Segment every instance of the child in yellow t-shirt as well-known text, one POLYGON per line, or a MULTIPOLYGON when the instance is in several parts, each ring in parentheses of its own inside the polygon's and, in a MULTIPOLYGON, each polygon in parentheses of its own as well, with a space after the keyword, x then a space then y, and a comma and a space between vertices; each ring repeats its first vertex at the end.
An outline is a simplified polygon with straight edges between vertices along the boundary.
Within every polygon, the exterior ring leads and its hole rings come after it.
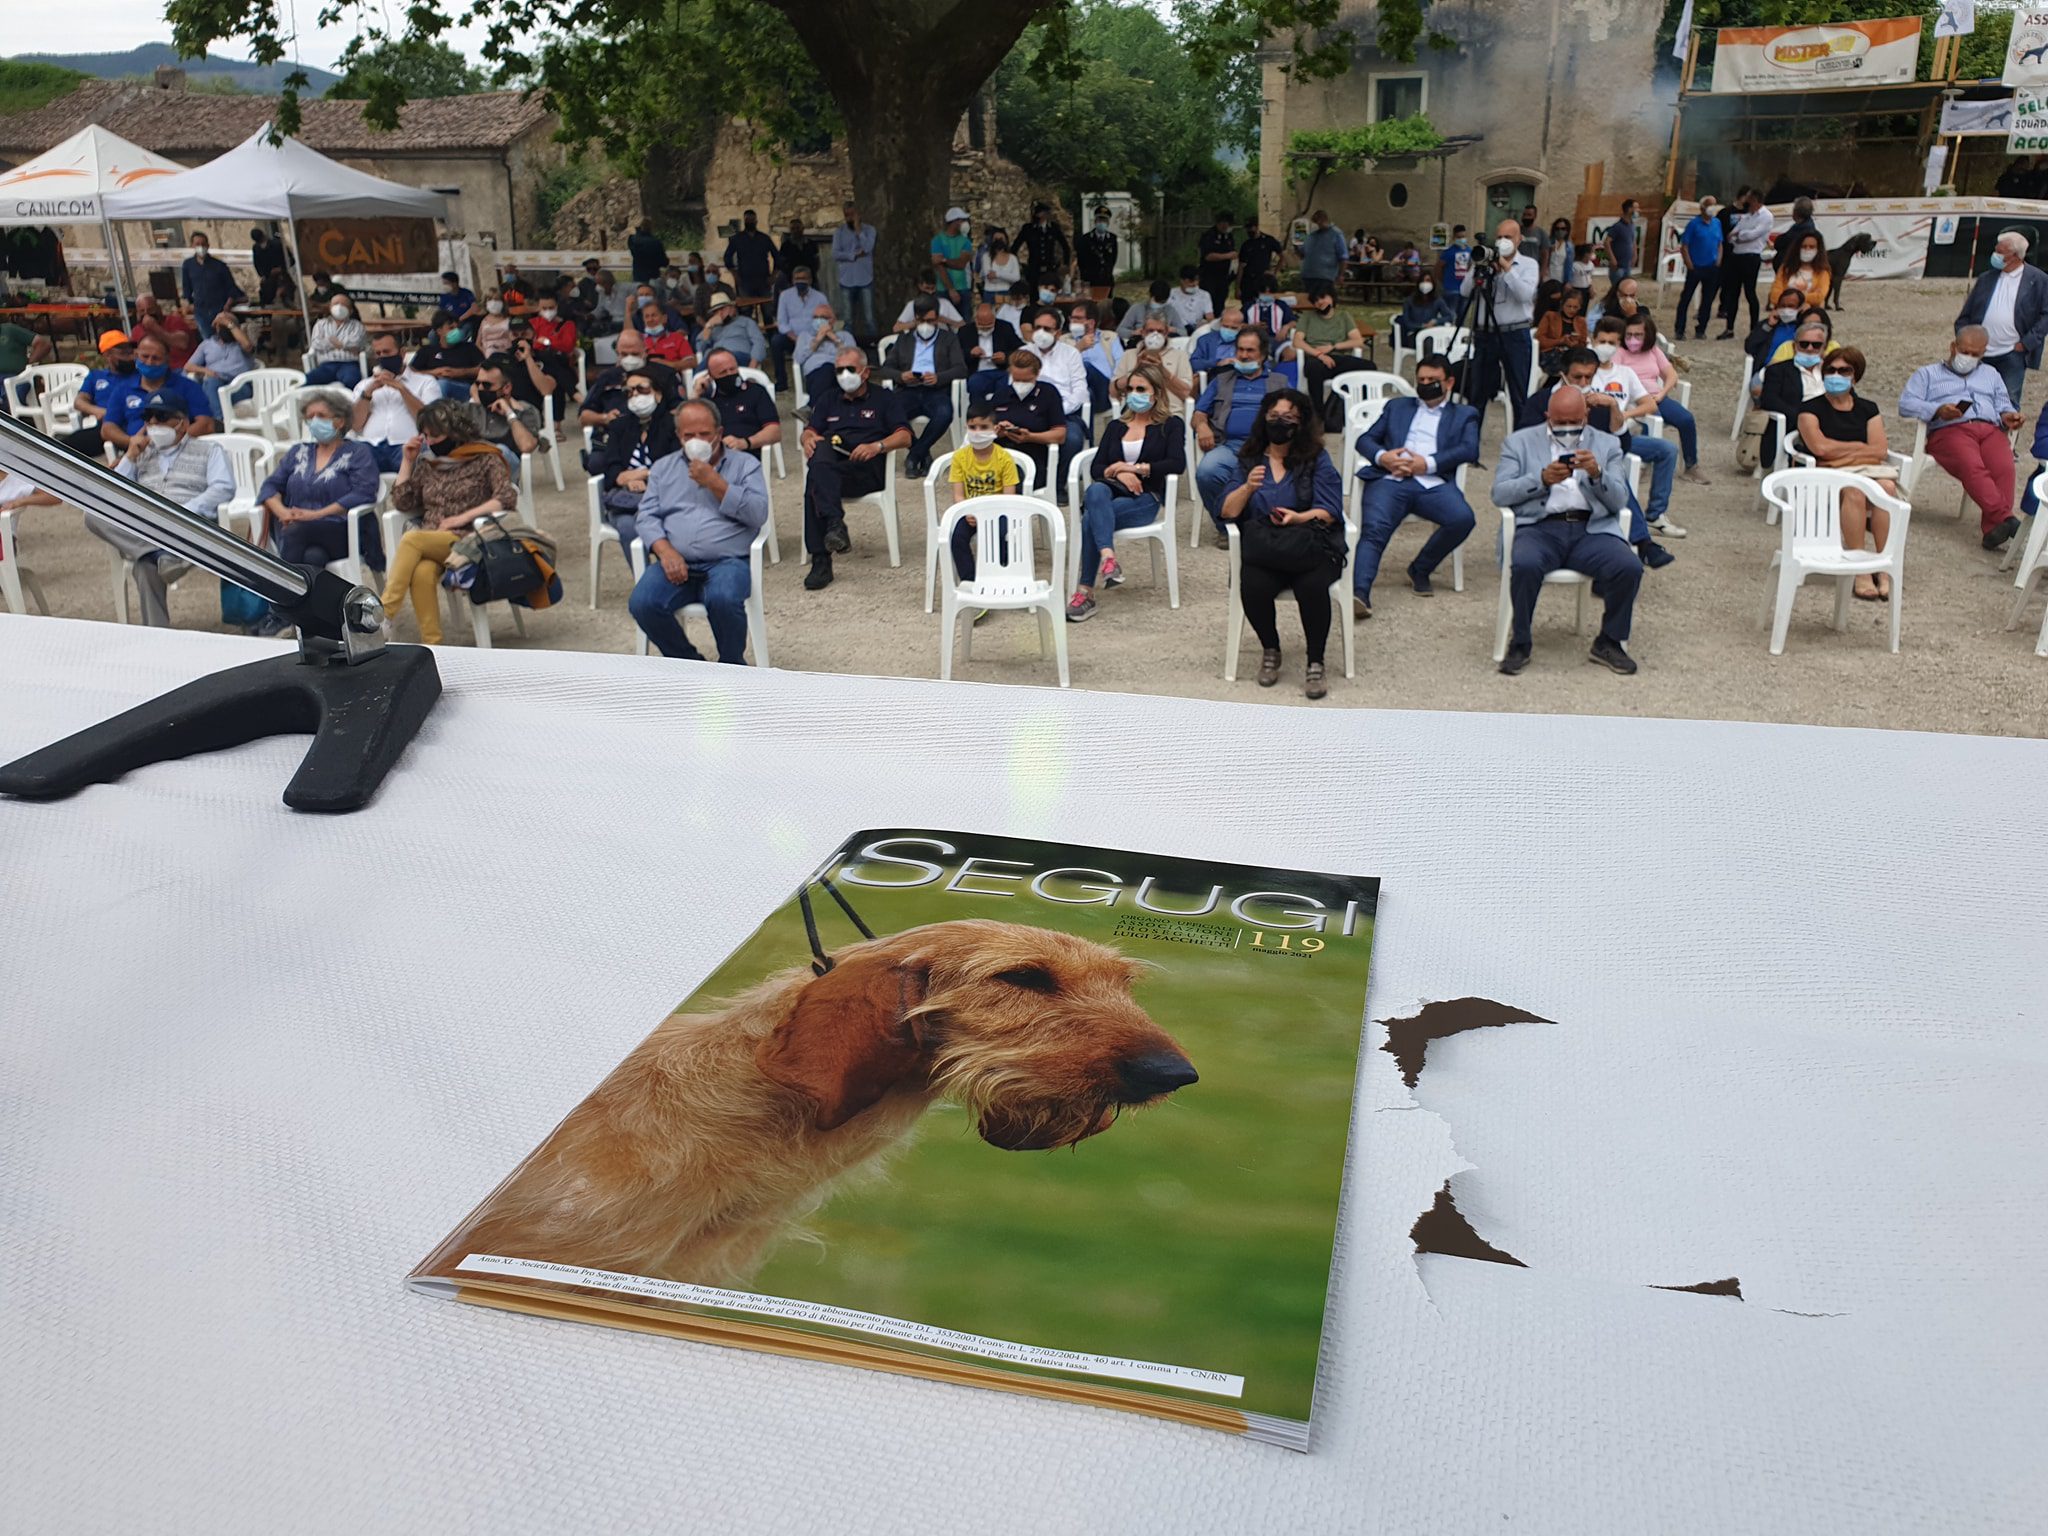
MULTIPOLYGON (((966 446, 951 455, 949 478, 952 490, 952 504, 978 496, 1016 493, 1022 480, 1011 451, 997 444, 993 408, 985 404, 970 405, 966 421, 966 446)), ((963 582, 975 578, 975 519, 969 516, 955 526, 950 542, 956 571, 963 582)))

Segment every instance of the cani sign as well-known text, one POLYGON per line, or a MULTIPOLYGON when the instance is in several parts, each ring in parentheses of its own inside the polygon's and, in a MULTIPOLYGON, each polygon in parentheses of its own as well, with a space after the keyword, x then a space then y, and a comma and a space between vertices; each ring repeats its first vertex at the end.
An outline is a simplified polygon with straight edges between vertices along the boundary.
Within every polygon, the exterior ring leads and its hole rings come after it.
POLYGON ((372 219, 299 220, 300 264, 306 272, 325 271, 335 275, 417 273, 437 270, 439 257, 434 221, 424 218, 382 218, 372 219))

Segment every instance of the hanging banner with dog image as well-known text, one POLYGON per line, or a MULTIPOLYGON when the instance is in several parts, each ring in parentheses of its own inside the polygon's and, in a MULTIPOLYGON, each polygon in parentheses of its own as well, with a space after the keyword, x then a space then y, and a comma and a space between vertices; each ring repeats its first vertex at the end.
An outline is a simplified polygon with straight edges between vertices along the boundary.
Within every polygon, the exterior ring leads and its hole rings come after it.
POLYGON ((2018 86, 2048 87, 2048 9, 2030 6, 2015 10, 2012 18, 2007 58, 2001 80, 2006 84, 2018 86))
POLYGON ((415 1289, 489 1306, 1138 1411, 1306 1449, 1369 974, 1378 882, 1369 878, 1251 867, 952 832, 892 829, 853 836, 519 1165, 413 1273, 415 1289))

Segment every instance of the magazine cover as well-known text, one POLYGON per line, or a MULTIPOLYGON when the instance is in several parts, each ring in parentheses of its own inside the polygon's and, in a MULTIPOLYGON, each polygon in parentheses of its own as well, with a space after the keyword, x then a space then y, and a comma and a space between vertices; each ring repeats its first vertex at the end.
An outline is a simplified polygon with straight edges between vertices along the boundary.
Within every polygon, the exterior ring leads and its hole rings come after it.
POLYGON ((412 1273, 416 1289, 473 1303, 1146 1412, 1306 1449, 1368 979, 1378 881, 942 831, 895 829, 854 835, 577 1107, 412 1273))

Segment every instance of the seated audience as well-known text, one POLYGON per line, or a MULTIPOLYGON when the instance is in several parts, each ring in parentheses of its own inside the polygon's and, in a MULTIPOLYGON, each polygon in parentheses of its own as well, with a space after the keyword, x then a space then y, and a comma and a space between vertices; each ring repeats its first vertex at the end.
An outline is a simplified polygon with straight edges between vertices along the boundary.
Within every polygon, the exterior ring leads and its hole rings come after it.
POLYGON ((732 353, 742 366, 762 367, 768 363, 768 344, 756 320, 750 315, 742 312, 730 294, 720 291, 709 295, 709 310, 696 344, 700 355, 707 355, 713 348, 722 348, 732 353))
POLYGON ((722 346, 709 352, 691 387, 690 398, 708 400, 715 405, 721 418, 724 446, 760 459, 764 447, 782 441, 782 427, 771 393, 758 382, 741 377, 739 360, 722 346))
POLYGON ((476 376, 475 400, 483 409, 476 436, 502 454, 516 478, 521 458, 540 449, 541 413, 517 396, 512 386, 512 372, 518 365, 516 360, 501 354, 487 360, 476 376))
POLYGON ((16 378, 28 368, 54 361, 57 355, 51 338, 10 322, 0 321, 0 414, 13 414, 26 400, 26 380, 17 387, 16 378))
POLYGON ((1062 321, 1058 308, 1041 304, 1030 317, 1032 328, 1021 349, 1036 353, 1040 362, 1040 381, 1058 390, 1066 411, 1067 428, 1065 446, 1059 461, 1059 478, 1052 483, 1052 492, 1060 505, 1065 503, 1064 467, 1086 442, 1083 422, 1091 401, 1085 366, 1079 353, 1065 342, 1060 333, 1062 321))
POLYGON ((367 334, 362 322, 355 316, 353 302, 345 295, 336 295, 327 307, 327 313, 315 322, 308 346, 306 382, 310 386, 337 384, 352 388, 361 381, 360 354, 367 348, 367 334))
MULTIPOLYGON (((1758 409, 1781 419, 1787 432, 1796 430, 1797 419, 1807 401, 1816 399, 1824 393, 1820 369, 1833 344, 1827 326, 1819 320, 1801 321, 1790 341, 1788 355, 1764 369, 1755 387, 1758 409)), ((1769 466, 1779 465, 1778 422, 1767 422, 1760 450, 1761 460, 1769 466)))
POLYGON ((694 365, 696 355, 687 332, 681 325, 671 325, 669 313, 659 300, 650 299, 641 309, 637 330, 644 341, 648 356, 680 369, 694 365))
POLYGON ((1492 490, 1493 504, 1512 511, 1516 527, 1510 575, 1512 614, 1510 638, 1499 671, 1512 676, 1526 669, 1532 653, 1532 619, 1545 576, 1556 570, 1572 570, 1591 578, 1604 603, 1603 625, 1590 650, 1590 658, 1625 676, 1638 670, 1626 647, 1643 566, 1629 546, 1623 525, 1627 480, 1620 443, 1609 434, 1587 427, 1587 400, 1578 390, 1560 387, 1551 392, 1545 423, 1516 430, 1503 441, 1492 490))
POLYGON ((569 392, 563 390, 557 377, 544 363, 532 332, 524 321, 515 322, 511 351, 512 365, 506 368, 507 383, 515 400, 531 406, 544 424, 551 400, 565 406, 569 392))
MULTIPOLYGON (((1583 396, 1588 408, 1588 425, 1620 439, 1624 452, 1652 465, 1655 486, 1668 499, 1677 455, 1676 444, 1648 437, 1630 426, 1629 409, 1646 415, 1649 402, 1637 392, 1641 385, 1630 370, 1602 364, 1591 348, 1570 350, 1563 355, 1563 377, 1537 393, 1518 424, 1525 426, 1545 424, 1550 399, 1559 390, 1575 390, 1583 396)), ((1628 539, 1647 568, 1660 569, 1674 562, 1675 557, 1650 537, 1650 525, 1631 483, 1627 484, 1628 539)), ((1657 529, 1673 537, 1685 537, 1687 532, 1660 514, 1657 529)))
POLYGON ((441 292, 431 322, 437 328, 460 324, 469 319, 477 307, 476 295, 463 285, 457 273, 450 271, 441 274, 441 292))
POLYGON ((1220 367, 1227 367, 1235 353, 1236 339, 1244 324, 1242 308, 1234 301, 1225 302, 1212 328, 1193 340, 1188 354, 1191 369, 1198 377, 1212 374, 1220 367))
MULTIPOLYGON (((227 455, 196 432, 188 397, 181 391, 160 389, 142 397, 132 432, 122 438, 123 455, 114 468, 117 474, 163 496, 209 522, 217 521, 220 506, 235 495, 234 476, 227 455)), ((168 585, 189 569, 189 563, 94 512, 85 512, 85 527, 128 561, 140 601, 142 624, 169 628, 168 585)), ((142 346, 161 348, 161 343, 151 339, 142 346)))
POLYGON ((393 474, 400 467, 404 444, 417 434, 418 410, 442 396, 439 380, 406 366, 398 341, 390 333, 379 333, 371 338, 371 374, 354 389, 351 428, 368 447, 378 471, 393 474))
POLYGON ((565 306, 565 299, 560 294, 541 297, 530 323, 532 351, 539 363, 555 379, 556 391, 566 400, 574 395, 577 377, 576 360, 581 350, 577 321, 565 306))
MULTIPOLYGON (((1764 319, 1745 340, 1744 349, 1751 362, 1751 390, 1753 396, 1759 392, 1761 376, 1768 367, 1791 356, 1794 334, 1808 312, 1801 311, 1796 296, 1788 296, 1768 312, 1764 319)), ((1831 323, 1824 312, 1816 309, 1814 313, 1831 335, 1831 323)))
POLYGON ((1410 346, 1422 330, 1439 325, 1455 325, 1457 313, 1439 290, 1433 278, 1424 275, 1417 283, 1391 322, 1396 335, 1403 345, 1410 346))
POLYGON ((487 356, 507 350, 511 344, 512 322, 507 303, 499 290, 492 290, 486 296, 483 307, 484 313, 474 324, 474 340, 480 351, 487 356))
POLYGON ((1369 370, 1370 366, 1363 357, 1352 355, 1353 349, 1363 349, 1365 337, 1356 317, 1349 311, 1336 308, 1333 285, 1319 280, 1309 286, 1309 308, 1299 315, 1294 340, 1303 363, 1305 387, 1319 413, 1323 410, 1325 389, 1330 379, 1346 373, 1369 370))
POLYGON ((135 301, 132 335, 138 341, 147 335, 162 340, 172 368, 183 370, 200 339, 192 322, 181 309, 165 310, 152 294, 142 294, 135 301))
POLYGON ((1185 433, 1160 360, 1148 356, 1130 376, 1121 420, 1107 422, 1093 458, 1081 508, 1079 575, 1065 613, 1068 622, 1084 622, 1098 611, 1094 588, 1121 586, 1124 576, 1114 552, 1114 532, 1156 523, 1162 511, 1168 477, 1187 473, 1185 433))
POLYGON ((1656 414, 1676 433, 1684 464, 1682 477, 1689 482, 1703 485, 1711 483, 1698 468, 1698 428, 1692 413, 1676 399, 1677 374, 1658 339, 1656 322, 1646 307, 1625 318, 1620 352, 1615 361, 1635 372, 1646 393, 1656 401, 1656 414))
POLYGON ((580 425, 599 430, 620 419, 627 408, 626 397, 633 378, 643 376, 652 381, 663 415, 672 411, 680 396, 677 373, 665 363, 649 359, 646 340, 637 330, 622 331, 617 340, 617 362, 593 377, 579 416, 580 425))
POLYGON ((1198 282, 1198 270, 1192 263, 1181 267, 1178 284, 1167 296, 1166 301, 1171 311, 1171 325, 1167 334, 1193 334, 1195 330, 1215 317, 1214 302, 1198 282))
POLYGON ((914 295, 900 313, 892 329, 899 334, 910 330, 916 322, 916 308, 918 299, 931 298, 935 301, 937 322, 949 328, 956 329, 964 323, 964 318, 950 300, 938 293, 936 274, 928 269, 917 273, 914 295))
MULTIPOLYGON (((351 411, 348 393, 335 385, 302 390, 298 407, 307 438, 284 449, 255 496, 267 516, 265 537, 281 560, 320 568, 349 556, 348 509, 374 506, 379 498, 379 470, 368 443, 346 437, 351 411)), ((385 564, 376 518, 363 517, 359 531, 361 557, 368 566, 381 570, 385 564)), ((275 633, 286 625, 273 613, 257 625, 257 633, 275 633)))
POLYGON ((1067 441, 1067 419, 1064 400, 1056 386, 1042 378, 1041 355, 1029 346, 1021 346, 1009 356, 1008 388, 992 396, 991 412, 999 442, 1024 454, 1034 464, 1034 487, 1046 489, 1053 466, 1050 447, 1067 441))
POLYGON ((746 603, 751 591, 750 546, 769 516, 769 490, 759 459, 728 446, 726 425, 713 402, 694 398, 676 411, 676 430, 683 449, 653 462, 637 515, 638 535, 646 552, 646 564, 629 600, 629 613, 657 650, 669 658, 704 660, 675 617, 678 609, 699 602, 705 607, 719 662, 743 666, 747 636, 746 603))
POLYGON ((1472 533, 1476 517, 1454 481, 1459 466, 1478 461, 1480 413, 1467 403, 1449 401, 1450 367, 1437 356, 1416 363, 1416 398, 1396 397, 1387 401, 1370 428, 1358 437, 1361 522, 1353 577, 1354 611, 1359 618, 1371 618, 1372 590, 1385 549, 1402 522, 1412 513, 1435 525, 1435 530, 1406 571, 1415 593, 1432 596, 1432 574, 1472 533))
MULTIPOLYGON (((1023 284, 1023 272, 1018 256, 1009 246, 1007 236, 1000 231, 992 231, 985 250, 976 262, 982 299, 999 309, 1012 305, 1023 284)), ((1006 317, 1006 323, 1015 324, 1015 317, 1006 317)))
POLYGON ((1068 312, 1067 343, 1082 358, 1092 414, 1098 415, 1108 409, 1110 383, 1124 354, 1124 346, 1117 336, 1098 330, 1099 307, 1095 300, 1084 300, 1071 306, 1068 312))
POLYGON ((1166 319, 1172 335, 1183 334, 1184 329, 1179 318, 1179 310, 1173 301, 1173 289, 1164 279, 1152 281, 1148 291, 1148 298, 1129 307, 1116 327, 1118 338, 1127 344, 1134 337, 1148 320, 1156 316, 1166 319))
POLYGON ((478 372, 484 361, 484 353, 466 338, 464 328, 453 323, 444 323, 438 334, 431 334, 413 354, 412 367, 415 372, 433 377, 438 381, 442 397, 453 400, 468 400, 478 372))
POLYGON ((596 439, 589 469, 600 478, 600 506, 618 535, 622 552, 629 551, 637 532, 637 515, 653 463, 679 450, 674 410, 654 379, 646 373, 629 374, 619 394, 624 410, 596 439))
MULTIPOLYGON (((858 346, 853 333, 839 322, 830 304, 820 297, 813 307, 810 329, 798 342, 792 354, 792 360, 796 375, 807 393, 819 393, 820 382, 813 378, 814 374, 830 372, 839 353, 846 348, 858 346)), ((823 383, 829 387, 829 379, 823 383)))
POLYGON ((1298 603, 1305 642, 1305 695, 1313 700, 1326 696, 1324 657, 1332 615, 1330 587, 1342 577, 1347 551, 1341 478, 1323 447, 1320 423, 1304 393, 1285 387, 1261 398, 1219 505, 1221 521, 1238 526, 1241 541, 1238 601, 1263 648, 1256 682, 1263 688, 1276 684, 1282 660, 1275 601, 1282 591, 1293 591, 1298 603))
POLYGON ((1231 367, 1218 369, 1197 400, 1191 424, 1201 456, 1194 474, 1201 501, 1214 522, 1219 547, 1224 545, 1222 505, 1232 483, 1241 477, 1240 458, 1256 424, 1263 419, 1265 397, 1288 389, 1286 381, 1269 367, 1269 340, 1264 330, 1251 326, 1236 332, 1231 367))
POLYGON ((1795 298, 1803 306, 1824 307, 1830 291, 1832 274, 1825 247, 1818 233, 1808 230, 1797 241, 1789 241, 1781 247, 1773 263, 1774 275, 1771 284, 1769 302, 1774 309, 1788 296, 1795 298))
POLYGON ((508 309, 528 307, 533 303, 535 288, 523 275, 515 262, 508 260, 500 267, 498 290, 508 309))
POLYGON ((101 458, 106 439, 101 436, 110 401, 124 394, 136 381, 135 343, 127 333, 111 329, 101 333, 96 342, 101 366, 89 370, 72 403, 73 413, 82 425, 58 439, 74 450, 91 458, 101 458))
POLYGON ((387 618, 396 614, 410 595, 422 642, 433 646, 443 642, 438 587, 454 545, 480 516, 510 514, 517 509, 518 481, 497 449, 481 440, 484 412, 475 403, 444 398, 426 405, 420 413, 421 435, 406 444, 391 495, 392 506, 420 525, 406 530, 393 553, 381 599, 387 618))
POLYGON ((1007 382, 1009 356, 1023 343, 1014 326, 997 315, 996 306, 986 300, 976 307, 971 325, 964 327, 956 336, 963 353, 963 364, 968 368, 967 393, 970 404, 983 403, 1007 382))
POLYGON ((1536 333, 1539 366, 1546 376, 1555 377, 1561 370, 1563 353, 1588 345, 1588 335, 1583 296, 1577 288, 1564 288, 1559 294, 1553 307, 1538 315, 1536 333))
POLYGON ((1276 360, 1286 360, 1292 353, 1292 333, 1296 320, 1296 312, 1292 304, 1280 297, 1278 279, 1268 273, 1259 279, 1258 295, 1244 310, 1245 324, 1266 330, 1270 339, 1272 354, 1276 360))
MULTIPOLYGON (((965 419, 964 446, 949 455, 948 478, 952 506, 970 498, 998 494, 1016 494, 1021 486, 1021 475, 1011 451, 999 443, 995 409, 985 401, 970 404, 965 419)), ((977 519, 970 515, 956 524, 948 541, 957 582, 972 582, 978 569, 975 542, 977 519)), ((987 615, 984 609, 972 619, 977 624, 987 615)))
MULTIPOLYGON (((1659 399, 1643 387, 1641 375, 1623 361, 1623 337, 1631 322, 1618 315, 1604 317, 1595 328, 1592 348, 1598 367, 1585 391, 1590 402, 1609 406, 1606 419, 1591 422, 1594 427, 1618 438, 1625 454, 1641 459, 1651 470, 1651 488, 1647 513, 1648 527, 1672 537, 1685 537, 1685 531, 1670 520, 1668 511, 1679 458, 1679 446, 1668 438, 1651 436, 1643 428, 1649 417, 1658 413, 1659 399)), ((1657 569, 1668 563, 1667 552, 1643 553, 1644 562, 1657 569)), ((1525 419, 1525 426, 1543 418, 1525 419)))
MULTIPOLYGON (((1866 368, 1865 358, 1858 349, 1846 347, 1826 359, 1821 368, 1823 395, 1804 404, 1796 421, 1804 449, 1820 467, 1845 470, 1889 486, 1896 480, 1897 468, 1890 460, 1881 407, 1854 392, 1866 368)), ((1889 533, 1889 513, 1873 506, 1860 490, 1846 489, 1840 494, 1840 527, 1844 549, 1863 553, 1867 535, 1874 536, 1877 552, 1885 549, 1889 533)), ((1889 574, 1859 575, 1852 585, 1856 598, 1876 601, 1890 595, 1889 574)))
POLYGON ((888 454, 909 447, 911 436, 903 406, 895 392, 871 385, 868 357, 857 346, 842 348, 835 359, 834 389, 823 386, 812 400, 811 417, 800 438, 807 465, 803 488, 805 543, 811 566, 803 582, 806 590, 819 591, 834 581, 832 554, 849 552, 851 545, 845 522, 845 499, 878 492, 885 484, 888 454))
POLYGON ((191 354, 185 366, 186 374, 198 381, 207 401, 209 414, 217 421, 225 419, 228 405, 235 400, 248 397, 250 389, 247 385, 237 392, 231 388, 235 381, 254 368, 255 345, 232 311, 224 309, 214 317, 212 332, 191 354))
POLYGON ((905 468, 910 477, 919 478, 929 471, 935 446, 948 434, 953 420, 951 387, 954 380, 966 377, 966 369, 956 336, 937 322, 938 299, 922 294, 913 303, 913 329, 890 340, 884 353, 884 376, 892 379, 905 421, 923 416, 926 425, 911 440, 905 468))
POLYGON ((803 339, 811 332, 814 312, 821 296, 813 286, 813 264, 799 260, 791 273, 789 285, 781 290, 777 297, 774 334, 768 338, 773 362, 776 387, 781 390, 789 387, 789 361, 803 339))
MULTIPOLYGON (((206 396, 197 382, 169 366, 167 348, 156 336, 140 337, 134 344, 134 372, 102 396, 103 412, 99 425, 100 440, 124 451, 144 424, 147 401, 166 395, 174 395, 184 404, 182 432, 196 437, 216 431, 219 423, 210 416, 206 396)), ((98 457, 97 448, 87 451, 98 457)))
POLYGON ((1980 509, 1983 548, 2002 549, 2020 527, 2013 509, 2015 469, 2011 445, 2005 435, 2022 424, 2021 414, 2013 408, 1997 370, 1980 367, 1989 336, 1982 326, 1966 326, 1954 336, 1947 360, 1922 366, 1909 378, 1899 402, 1901 416, 1927 424, 1926 451, 1964 490, 1980 509))
POLYGON ((1159 370, 1168 399, 1166 405, 1177 411, 1182 403, 1194 397, 1195 383, 1187 349, 1170 347, 1170 326, 1163 317, 1154 316, 1143 325, 1134 345, 1124 352, 1111 382, 1111 394, 1122 396, 1130 389, 1132 376, 1141 363, 1159 370))

